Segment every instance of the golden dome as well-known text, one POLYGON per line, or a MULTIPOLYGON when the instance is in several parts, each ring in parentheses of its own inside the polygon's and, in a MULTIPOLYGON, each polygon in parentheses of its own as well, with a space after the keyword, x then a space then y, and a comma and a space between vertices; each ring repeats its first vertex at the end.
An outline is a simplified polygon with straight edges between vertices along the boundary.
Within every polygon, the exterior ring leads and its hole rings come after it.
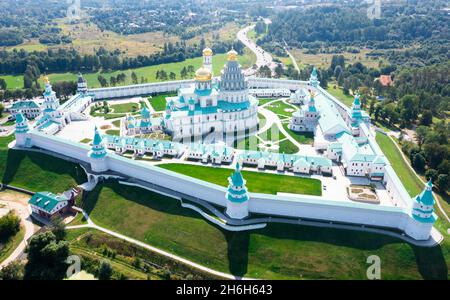
POLYGON ((49 84, 49 80, 48 76, 44 76, 43 80, 45 84, 49 84))
POLYGON ((204 56, 211 56, 213 55, 213 51, 209 48, 208 47, 204 49, 202 53, 203 53, 204 56))
POLYGON ((231 50, 227 53, 227 57, 228 61, 236 61, 238 57, 238 53, 233 49, 231 50))
POLYGON ((212 79, 212 75, 211 71, 207 68, 203 66, 202 65, 195 73, 195 79, 198 81, 209 81, 212 79))

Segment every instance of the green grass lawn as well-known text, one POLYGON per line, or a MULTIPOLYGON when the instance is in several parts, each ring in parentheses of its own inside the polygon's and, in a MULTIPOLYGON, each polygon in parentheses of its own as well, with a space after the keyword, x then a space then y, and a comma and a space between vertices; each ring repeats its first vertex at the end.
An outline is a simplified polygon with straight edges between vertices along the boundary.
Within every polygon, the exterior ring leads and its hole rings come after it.
POLYGON ((120 124, 121 120, 116 120, 112 122, 112 123, 115 127, 120 128, 120 124))
POLYGON ((155 95, 148 99, 151 105, 155 111, 164 111, 166 106, 166 97, 169 97, 176 96, 176 93, 165 93, 161 94, 155 95))
MULTIPOLYGON (((275 194, 279 192, 313 195, 321 196, 321 182, 316 179, 307 178, 295 176, 290 176, 271 174, 243 170, 242 173, 247 182, 247 187, 250 192, 258 193, 275 194)), ((213 183, 222 186, 228 186, 228 181, 227 179, 233 171, 232 169, 207 167, 194 165, 170 163, 168 164, 160 164, 157 166, 169 170, 213 183)))
POLYGON ((386 156, 405 187, 408 192, 410 196, 414 196, 420 193, 423 189, 423 184, 417 177, 410 169, 392 140, 386 135, 377 132, 376 136, 376 140, 383 152, 386 156))
POLYGON ((353 96, 344 94, 342 88, 341 89, 338 85, 337 87, 337 83, 329 83, 327 89, 326 89, 329 93, 335 97, 347 106, 350 107, 352 106, 354 100, 353 96), (336 86, 336 88, 333 87, 336 86))
MULTIPOLYGON (((109 81, 112 76, 116 76, 121 73, 126 74, 126 79, 123 85, 128 85, 132 84, 131 77, 131 73, 134 71, 140 81, 142 76, 150 82, 156 82, 156 72, 159 70, 164 70, 168 73, 173 72, 177 75, 176 80, 181 80, 180 73, 182 68, 191 65, 196 69, 200 67, 202 63, 202 57, 196 57, 198 58, 187 59, 182 62, 170 63, 125 70, 121 70, 112 72, 100 72, 83 74, 88 84, 89 88, 94 88, 101 87, 97 77, 101 75, 109 81)), ((77 81, 77 73, 57 73, 47 74, 51 82, 66 81, 77 81)), ((19 75, 17 76, 0 76, 0 78, 4 78, 7 82, 7 89, 23 88, 23 75, 19 75)), ((214 74, 220 74, 220 71, 226 62, 226 54, 218 54, 213 56, 213 68, 214 74)), ((239 56, 239 61, 244 68, 252 65, 256 60, 253 55, 245 55, 243 56, 239 56)), ((42 78, 39 81, 42 87, 44 84, 42 78)))
POLYGON ((182 208, 177 200, 134 187, 120 185, 115 183, 108 182, 99 186, 87 195, 84 205, 94 222, 101 226, 114 230, 211 268, 239 276, 270 279, 365 279, 368 265, 366 261, 369 255, 378 255, 382 262, 382 279, 447 279, 449 266, 443 257, 449 253, 440 247, 428 248, 418 248, 396 239, 386 236, 360 232, 282 224, 270 224, 264 229, 240 232, 228 232, 210 224, 193 211, 182 208))
POLYGON ((79 141, 81 143, 87 144, 91 142, 93 140, 89 138, 85 138, 79 141))
POLYGON ((137 103, 124 103, 120 104, 111 104, 110 107, 113 111, 115 113, 131 113, 139 111, 140 107, 141 106, 137 103))
POLYGON ((314 136, 313 133, 309 132, 300 132, 302 133, 291 131, 288 127, 288 123, 284 123, 283 126, 284 129, 298 142, 302 144, 313 144, 314 140, 314 136))
POLYGON ((265 104, 271 101, 275 100, 275 98, 258 98, 259 102, 258 106, 264 105, 265 104))
POLYGON ((287 104, 280 100, 281 101, 276 101, 272 103, 265 107, 267 109, 273 112, 278 115, 290 117, 295 110, 293 106, 287 104))
POLYGON ((298 152, 299 150, 297 146, 293 144, 290 140, 287 139, 280 142, 279 143, 279 147, 278 152, 281 153, 290 154, 294 154, 298 152))
POLYGON ((111 135, 120 135, 120 130, 112 129, 108 129, 110 130, 106 130, 106 134, 111 135))

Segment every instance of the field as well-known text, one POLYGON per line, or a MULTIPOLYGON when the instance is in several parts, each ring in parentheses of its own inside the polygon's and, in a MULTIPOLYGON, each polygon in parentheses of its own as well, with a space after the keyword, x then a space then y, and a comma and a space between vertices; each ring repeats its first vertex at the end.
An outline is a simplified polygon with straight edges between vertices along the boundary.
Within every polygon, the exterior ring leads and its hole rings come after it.
POLYGON ((441 247, 427 248, 419 248, 390 237, 367 233, 281 224, 269 224, 266 228, 254 231, 234 232, 226 232, 210 224, 194 212, 182 208, 176 200, 134 187, 122 186, 116 183, 108 182, 99 186, 87 196, 84 205, 94 222, 101 226, 114 230, 211 268, 236 275, 256 278, 277 279, 366 279, 367 257, 371 255, 378 255, 382 262, 382 279, 448 279, 448 268, 441 247))
POLYGON ((337 87, 337 83, 328 83, 327 91, 333 96, 339 100, 347 106, 350 107, 352 106, 354 99, 354 97, 353 96, 344 94, 342 88, 341 89, 338 85, 337 87))
MULTIPOLYGON (((288 176, 248 171, 243 170, 242 173, 247 182, 247 187, 249 192, 258 193, 275 194, 279 192, 313 195, 321 196, 321 182, 316 179, 294 176, 288 176)), ((234 170, 223 168, 216 168, 184 164, 175 164, 159 164, 158 167, 159 167, 206 181, 223 186, 228 186, 228 181, 227 179, 234 170)))
MULTIPOLYGON (((131 74, 134 71, 140 81, 141 77, 142 77, 148 80, 148 82, 157 82, 156 73, 159 70, 164 70, 168 73, 175 72, 177 81, 181 79, 180 72, 182 68, 191 65, 196 69, 200 67, 202 63, 202 57, 196 57, 198 58, 187 59, 182 62, 163 64, 127 70, 110 72, 100 72, 83 74, 88 84, 89 88, 96 88, 101 87, 97 77, 101 75, 109 81, 112 76, 116 76, 121 73, 126 74, 126 79, 123 85, 132 85, 131 74)), ((76 81, 78 75, 75 73, 52 73, 54 74, 47 74, 51 82, 66 81, 76 81)), ((0 78, 5 78, 7 81, 7 88, 10 89, 23 88, 23 75, 18 75, 16 76, 0 76, 0 78)), ((214 74, 220 74, 220 71, 226 62, 226 54, 218 54, 213 56, 213 66, 214 74)), ((243 67, 251 66, 256 60, 254 57, 246 55, 238 58, 243 67)), ((44 87, 43 76, 39 81, 42 87, 43 85, 44 87)), ((188 78, 193 78, 193 74, 188 78)))
POLYGON ((418 194, 422 191, 424 186, 416 176, 410 169, 404 160, 401 154, 395 145, 393 141, 386 135, 377 132, 376 136, 376 140, 383 152, 386 156, 400 179, 408 192, 412 197, 418 194))
POLYGON ((352 53, 348 52, 338 53, 325 53, 309 54, 305 54, 305 51, 301 49, 290 49, 291 54, 294 56, 300 68, 304 67, 306 65, 313 65, 318 68, 329 68, 330 66, 333 55, 344 55, 346 64, 352 64, 356 62, 360 62, 366 66, 374 68, 378 68, 381 60, 367 55, 373 50, 367 49, 361 49, 360 53, 352 53))

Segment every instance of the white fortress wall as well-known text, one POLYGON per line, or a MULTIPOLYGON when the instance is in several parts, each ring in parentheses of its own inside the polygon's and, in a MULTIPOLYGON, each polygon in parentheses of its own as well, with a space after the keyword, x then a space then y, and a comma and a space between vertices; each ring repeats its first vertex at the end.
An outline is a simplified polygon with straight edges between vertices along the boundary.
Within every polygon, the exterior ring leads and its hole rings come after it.
MULTIPOLYGON (((320 220, 390 227, 403 230, 409 218, 407 212, 401 208, 352 202, 327 200, 320 197, 303 195, 287 194, 271 195, 250 193, 249 208, 250 212, 298 218, 308 218, 320 220)), ((225 196, 226 188, 157 167, 117 155, 109 152, 106 158, 109 169, 123 174, 179 192, 222 206, 226 206, 225 196)), ((87 145, 70 142, 57 137, 47 135, 37 132, 29 133, 34 145, 43 149, 59 153, 89 163, 87 154, 90 149, 87 145)))
POLYGON ((188 87, 196 81, 192 80, 180 80, 178 81, 172 81, 151 83, 132 85, 127 86, 111 87, 103 88, 89 89, 89 93, 92 93, 95 97, 96 100, 111 98, 128 97, 157 93, 172 92, 176 91, 180 88, 188 87))

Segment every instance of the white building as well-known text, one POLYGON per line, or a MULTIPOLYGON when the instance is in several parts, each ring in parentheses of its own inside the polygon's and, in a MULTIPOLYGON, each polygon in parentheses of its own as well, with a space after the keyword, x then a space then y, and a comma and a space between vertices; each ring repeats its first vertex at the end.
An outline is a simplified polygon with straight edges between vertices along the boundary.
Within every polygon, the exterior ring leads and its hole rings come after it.
MULTIPOLYGON (((210 69, 204 65, 196 71, 195 83, 187 88, 180 88, 176 97, 166 97, 167 107, 164 116, 164 124, 167 131, 172 134, 173 140, 187 139, 191 140, 195 137, 204 137, 211 133, 221 138, 225 135, 241 135, 256 130, 258 122, 257 112, 258 100, 248 93, 248 85, 237 59, 237 52, 232 50, 227 53, 228 61, 223 70, 217 85, 212 83, 212 74, 210 69)), ((204 63, 209 62, 210 56, 204 56, 204 63)))

